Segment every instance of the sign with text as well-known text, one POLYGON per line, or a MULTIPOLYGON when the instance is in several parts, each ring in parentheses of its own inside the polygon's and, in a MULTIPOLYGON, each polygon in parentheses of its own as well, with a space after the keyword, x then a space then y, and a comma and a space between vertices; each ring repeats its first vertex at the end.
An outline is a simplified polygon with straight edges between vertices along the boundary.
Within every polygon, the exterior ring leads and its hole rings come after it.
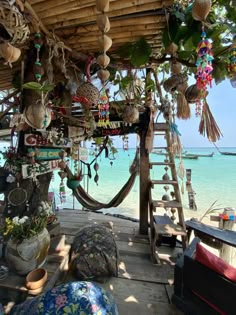
POLYGON ((59 153, 61 152, 61 149, 47 148, 41 148, 33 149, 29 148, 28 150, 29 154, 31 152, 35 152, 35 159, 38 160, 51 160, 60 159, 59 153))
POLYGON ((40 163, 30 164, 22 164, 22 175, 23 179, 34 177, 36 176, 45 174, 53 171, 59 168, 58 164, 59 162, 59 160, 53 160, 51 161, 44 161, 40 163))
POLYGON ((72 143, 70 139, 66 138, 62 138, 52 139, 50 142, 48 138, 38 134, 25 134, 24 140, 24 144, 27 146, 44 146, 53 147, 68 148, 72 147, 72 143))

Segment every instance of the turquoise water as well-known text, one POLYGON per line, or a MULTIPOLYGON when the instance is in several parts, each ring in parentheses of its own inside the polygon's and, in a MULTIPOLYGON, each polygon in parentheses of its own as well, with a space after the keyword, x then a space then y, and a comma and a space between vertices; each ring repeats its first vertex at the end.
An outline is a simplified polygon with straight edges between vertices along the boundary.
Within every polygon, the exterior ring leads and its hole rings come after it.
MULTIPOLYGON (((235 186, 236 188, 236 156, 226 156, 219 154, 215 148, 184 148, 190 153, 208 154, 212 152, 215 153, 213 157, 200 157, 196 160, 183 159, 185 169, 192 169, 192 187, 196 194, 195 199, 198 208, 197 212, 199 215, 208 209, 215 200, 218 207, 236 207, 235 186)), ((135 149, 129 149, 127 152, 120 148, 116 160, 112 161, 105 158, 103 153, 98 159, 99 168, 98 173, 99 177, 98 186, 94 181, 95 172, 92 166, 92 179, 89 180, 88 187, 88 191, 93 198, 99 201, 106 203, 112 199, 125 183, 129 176, 129 167, 133 160, 135 153, 135 149)), ((104 209, 104 212, 118 213, 138 218, 139 208, 139 179, 138 177, 128 197, 122 202, 118 208, 114 208, 104 209)), ((55 192, 57 205, 60 207, 78 209, 82 208, 72 195, 71 190, 66 187, 66 202, 60 205, 59 192, 59 187, 60 179, 56 171, 50 190, 55 192)), ((160 180, 165 172, 164 168, 159 166, 152 169, 150 173, 151 178, 160 180)), ((189 210, 188 205, 188 194, 185 189, 182 199, 183 205, 187 213, 191 215, 193 211, 189 210)), ((165 191, 159 184, 158 190, 153 193, 157 198, 161 198, 165 191)), ((150 154, 150 160, 155 161, 160 161, 164 158, 155 154, 150 154)), ((236 148, 221 148, 221 151, 236 152, 236 148)), ((83 185, 87 188, 86 175, 83 185)), ((176 160, 177 169, 180 161, 176 160)), ((93 156, 90 156, 88 162, 92 160, 93 156)), ((186 178, 184 178, 184 186, 185 188, 186 178)))

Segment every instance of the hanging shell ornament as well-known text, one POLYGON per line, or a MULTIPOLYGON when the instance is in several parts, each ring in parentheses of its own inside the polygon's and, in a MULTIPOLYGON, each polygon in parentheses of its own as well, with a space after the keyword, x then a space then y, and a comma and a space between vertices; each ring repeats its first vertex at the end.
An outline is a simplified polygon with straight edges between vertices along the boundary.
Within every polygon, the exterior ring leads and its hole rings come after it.
POLYGON ((94 181, 97 185, 99 179, 99 175, 97 173, 94 177, 94 181))
POLYGON ((108 70, 104 69, 100 69, 97 73, 98 78, 100 79, 102 83, 106 82, 109 78, 110 76, 110 72, 108 70))
POLYGON ((99 168, 99 164, 97 163, 95 163, 94 166, 94 170, 97 172, 99 168))
POLYGON ((109 10, 109 0, 96 0, 96 7, 97 11, 104 12, 108 12, 109 10))
POLYGON ((5 42, 0 44, 0 56, 4 58, 6 60, 6 64, 9 64, 10 67, 12 67, 12 63, 16 62, 19 59, 21 55, 21 51, 20 49, 15 47, 9 43, 5 42))
POLYGON ((32 104, 25 108, 23 113, 26 123, 33 128, 38 129, 44 129, 46 128, 50 125, 51 121, 51 110, 47 107, 40 103, 42 102, 40 101, 33 104, 32 104))
POLYGON ((110 62, 110 57, 105 53, 100 55, 97 57, 97 64, 99 64, 102 68, 106 68, 110 62))
POLYGON ((193 2, 192 11, 192 15, 195 20, 203 22, 205 21, 211 9, 211 0, 196 0, 193 2))
POLYGON ((104 34, 105 35, 103 35, 99 37, 98 38, 98 45, 100 50, 105 53, 109 50, 112 45, 112 39, 108 36, 104 34))
POLYGON ((110 28, 110 22, 108 16, 105 14, 101 14, 99 15, 98 15, 96 19, 98 27, 101 32, 105 33, 109 32, 110 28))

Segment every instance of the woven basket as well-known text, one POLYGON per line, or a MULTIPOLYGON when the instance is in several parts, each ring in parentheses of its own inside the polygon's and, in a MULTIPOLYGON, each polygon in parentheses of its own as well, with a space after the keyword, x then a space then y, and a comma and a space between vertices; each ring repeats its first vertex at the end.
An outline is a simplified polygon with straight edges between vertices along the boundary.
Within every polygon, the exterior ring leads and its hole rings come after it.
POLYGON ((80 102, 84 108, 85 109, 91 109, 89 108, 94 107, 97 105, 99 97, 99 90, 92 84, 88 82, 86 82, 84 83, 78 87, 77 92, 78 93, 76 93, 79 98, 81 98, 80 102))
POLYGON ((8 0, 2 0, 0 3, 0 22, 6 30, 7 32, 10 36, 10 43, 14 44, 22 44, 28 39, 30 32, 29 28, 24 17, 15 5, 11 5, 8 0))

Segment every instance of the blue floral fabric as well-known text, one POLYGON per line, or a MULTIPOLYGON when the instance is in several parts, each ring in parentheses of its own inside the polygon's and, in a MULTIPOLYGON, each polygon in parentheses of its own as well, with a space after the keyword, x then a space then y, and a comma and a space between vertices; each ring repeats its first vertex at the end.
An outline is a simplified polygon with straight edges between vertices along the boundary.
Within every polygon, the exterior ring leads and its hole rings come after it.
POLYGON ((50 290, 39 296, 14 306, 9 315, 23 315, 27 314, 34 315, 95 315, 118 315, 117 307, 111 294, 92 282, 80 281, 82 282, 72 282, 58 286, 50 290))

